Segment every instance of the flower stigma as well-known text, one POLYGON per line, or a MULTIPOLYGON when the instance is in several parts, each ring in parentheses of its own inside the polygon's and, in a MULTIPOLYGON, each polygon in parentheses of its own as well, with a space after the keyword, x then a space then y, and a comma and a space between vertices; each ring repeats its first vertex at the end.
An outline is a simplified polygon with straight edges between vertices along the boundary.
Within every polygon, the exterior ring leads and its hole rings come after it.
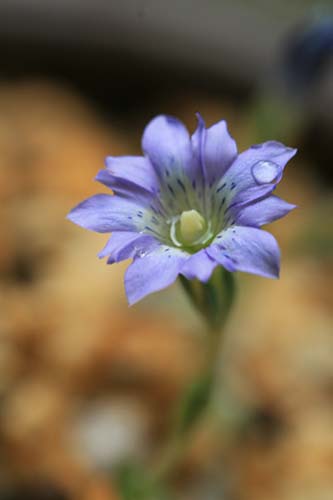
POLYGON ((212 235, 210 228, 210 224, 207 225, 207 223, 203 216, 195 209, 193 209, 184 211, 179 215, 171 219, 170 236, 173 243, 178 247, 185 247, 204 246, 207 241, 211 239, 212 235))

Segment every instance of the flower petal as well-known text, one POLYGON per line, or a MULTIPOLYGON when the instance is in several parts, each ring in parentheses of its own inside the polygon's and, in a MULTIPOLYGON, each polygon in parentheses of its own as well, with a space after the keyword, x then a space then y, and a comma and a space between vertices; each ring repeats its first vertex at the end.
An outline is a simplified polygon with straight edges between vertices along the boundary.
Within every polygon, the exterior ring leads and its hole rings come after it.
POLYGON ((173 117, 161 115, 152 120, 145 129, 142 140, 142 149, 148 156, 159 178, 166 182, 169 176, 179 175, 181 179, 184 172, 191 178, 195 178, 199 166, 197 161, 193 154, 189 134, 185 126, 177 119, 173 117))
POLYGON ((208 255, 214 259, 230 271, 241 271, 266 277, 275 278, 279 277, 280 252, 276 240, 270 233, 256 228, 250 227, 234 226, 222 231, 207 250, 208 255))
POLYGON ((135 258, 133 262, 127 270, 125 277, 125 285, 127 297, 130 305, 134 304, 147 295, 154 292, 165 288, 175 281, 185 260, 189 258, 188 254, 177 249, 167 247, 163 245, 144 256, 135 258))
POLYGON ((203 165, 206 181, 210 184, 221 178, 237 156, 237 146, 235 141, 230 135, 228 131, 226 122, 223 120, 206 129, 202 117, 198 114, 198 126, 196 131, 192 137, 192 145, 194 150, 199 157, 200 161, 203 165))
POLYGON ((227 195, 229 206, 229 210, 230 212, 234 211, 235 212, 241 208, 264 198, 268 197, 273 192, 276 187, 276 184, 268 184, 270 185, 253 186, 243 190, 239 192, 229 193, 229 196, 227 195))
POLYGON ((144 189, 129 180, 113 176, 107 169, 104 169, 99 171, 95 178, 95 180, 113 190, 115 194, 123 197, 127 197, 128 199, 132 199, 139 203, 143 206, 148 206, 152 202, 153 196, 151 192, 144 189))
POLYGON ((227 171, 217 188, 217 192, 220 190, 228 194, 228 203, 239 204, 257 199, 265 194, 269 194, 275 187, 277 183, 281 180, 284 168, 287 162, 296 154, 296 150, 285 146, 281 143, 273 141, 269 141, 264 143, 253 146, 239 155, 227 171), (246 192, 249 191, 250 195, 246 192))
POLYGON ((237 225, 259 227, 263 225, 274 221, 286 215, 297 206, 287 202, 276 196, 273 195, 261 200, 240 208, 235 218, 237 225))
POLYGON ((203 249, 198 252, 192 255, 189 259, 185 261, 182 267, 180 272, 189 280, 194 279, 198 279, 203 282, 207 282, 209 279, 213 271, 217 265, 216 261, 210 258, 205 249, 203 249))
POLYGON ((205 184, 207 181, 207 175, 206 168, 204 160, 204 145, 206 133, 205 123, 200 113, 196 114, 198 121, 197 128, 191 137, 192 150, 200 166, 201 179, 205 184))
POLYGON ((145 227, 145 212, 143 207, 132 200, 129 200, 116 196, 104 194, 97 194, 85 200, 75 207, 67 216, 68 219, 80 226, 93 231, 104 233, 115 231, 138 231, 145 227))
POLYGON ((148 248, 151 248, 152 245, 156 244, 156 240, 152 236, 129 232, 118 231, 113 233, 108 241, 102 251, 98 253, 99 258, 109 257, 107 263, 110 264, 133 257, 137 253, 143 251, 148 248))
POLYGON ((131 185, 135 185, 152 193, 156 193, 158 189, 158 180, 155 172, 150 162, 147 158, 136 156, 132 156, 112 157, 110 156, 106 158, 105 162, 107 170, 114 178, 130 181, 131 185))

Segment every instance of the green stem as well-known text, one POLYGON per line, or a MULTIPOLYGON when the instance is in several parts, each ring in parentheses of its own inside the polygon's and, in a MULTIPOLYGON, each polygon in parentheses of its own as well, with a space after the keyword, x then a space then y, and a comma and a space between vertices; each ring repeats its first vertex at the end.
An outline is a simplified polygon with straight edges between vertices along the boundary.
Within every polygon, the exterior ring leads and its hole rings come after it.
POLYGON ((206 319, 207 329, 205 337, 206 349, 206 355, 203 368, 199 376, 192 381, 186 389, 180 402, 170 437, 153 472, 153 481, 158 484, 167 479, 174 471, 185 454, 189 439, 195 427, 210 403, 220 351, 221 333, 229 315, 234 296, 234 285, 229 273, 223 270, 213 276, 208 284, 203 284, 193 281, 181 280, 182 285, 196 307, 206 319))
POLYGON ((209 403, 211 391, 213 385, 216 360, 219 350, 212 347, 208 352, 204 368, 199 376, 196 377, 186 388, 177 409, 175 421, 171 431, 170 436, 153 473, 154 481, 161 482, 169 477, 182 459, 192 433, 198 421, 207 407, 209 403))

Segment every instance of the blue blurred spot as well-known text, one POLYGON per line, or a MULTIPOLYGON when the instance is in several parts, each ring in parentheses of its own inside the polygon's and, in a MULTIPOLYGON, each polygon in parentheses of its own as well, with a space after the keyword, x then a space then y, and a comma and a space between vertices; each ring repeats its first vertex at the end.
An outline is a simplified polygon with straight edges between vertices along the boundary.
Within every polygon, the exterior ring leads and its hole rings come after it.
POLYGON ((287 44, 283 59, 283 68, 287 82, 293 90, 303 88, 304 90, 317 82, 328 66, 329 62, 333 55, 333 18, 329 17, 317 20, 302 26, 292 36, 287 44))

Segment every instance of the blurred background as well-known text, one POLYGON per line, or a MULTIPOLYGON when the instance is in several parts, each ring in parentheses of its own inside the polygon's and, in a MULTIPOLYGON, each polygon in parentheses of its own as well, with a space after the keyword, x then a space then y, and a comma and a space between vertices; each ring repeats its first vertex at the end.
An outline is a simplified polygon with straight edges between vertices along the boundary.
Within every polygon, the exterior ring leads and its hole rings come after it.
POLYGON ((213 409, 199 426, 173 480, 174 500, 331 500, 333 496, 333 351, 332 284, 333 46, 333 2, 258 0, 168 0, 57 0, 0 0, 0 500, 108 500, 120 499, 117 481, 121 467, 131 462, 148 463, 157 456, 165 438, 175 404, 185 384, 199 370, 202 354, 200 319, 190 307, 177 284, 129 309, 124 295, 123 275, 128 262, 108 267, 96 257, 107 237, 84 231, 65 220, 66 213, 81 200, 104 189, 92 181, 106 155, 139 154, 143 126, 157 113, 175 114, 193 131, 198 110, 209 125, 224 117, 241 150, 257 142, 275 138, 300 150, 289 166, 277 193, 300 208, 269 228, 278 238, 282 252, 282 270, 279 282, 246 275, 237 275, 240 294, 225 336, 213 409))

